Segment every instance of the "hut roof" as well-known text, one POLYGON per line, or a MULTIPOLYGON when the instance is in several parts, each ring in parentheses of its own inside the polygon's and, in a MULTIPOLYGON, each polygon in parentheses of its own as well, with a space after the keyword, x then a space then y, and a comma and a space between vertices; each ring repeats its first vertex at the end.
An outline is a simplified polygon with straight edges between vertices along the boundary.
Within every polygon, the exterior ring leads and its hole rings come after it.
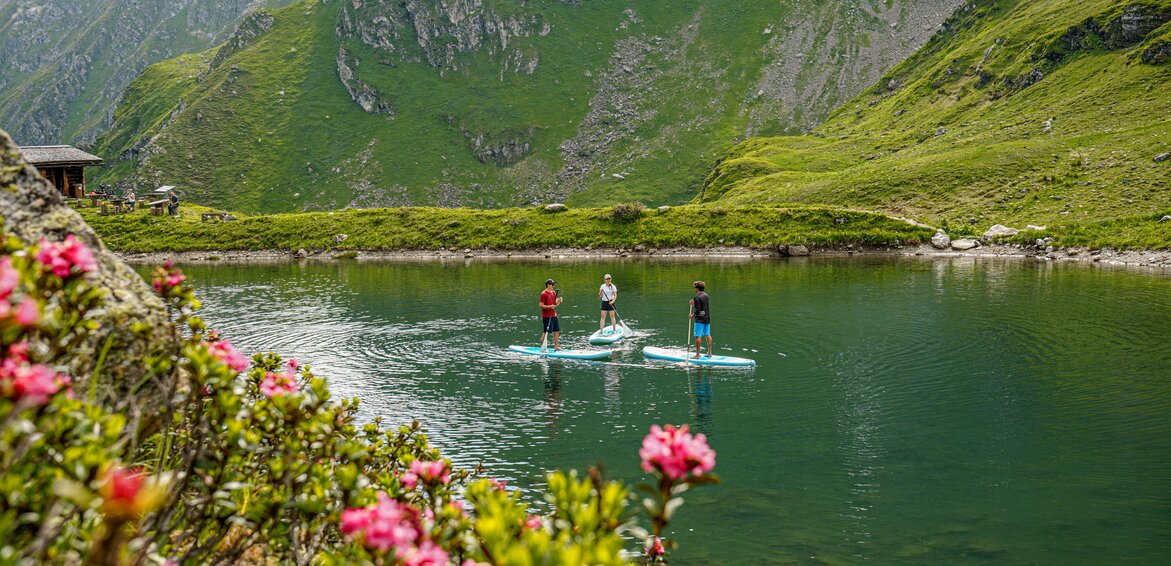
POLYGON ((98 157, 68 145, 56 145, 52 146, 30 146, 18 148, 27 162, 35 166, 48 165, 100 165, 103 161, 98 157))

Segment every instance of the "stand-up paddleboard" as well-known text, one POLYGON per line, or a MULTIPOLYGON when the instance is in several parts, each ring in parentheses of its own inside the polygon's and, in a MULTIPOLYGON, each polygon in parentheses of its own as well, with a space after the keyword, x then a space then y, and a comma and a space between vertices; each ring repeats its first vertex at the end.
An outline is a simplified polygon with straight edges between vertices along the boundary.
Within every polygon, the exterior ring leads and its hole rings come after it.
POLYGON ((611 357, 613 351, 609 350, 562 350, 556 351, 551 348, 543 352, 540 347, 529 347, 514 345, 510 345, 509 350, 523 354, 539 356, 551 358, 557 358, 591 360, 605 359, 611 357))
POLYGON ((643 348, 643 353, 646 358, 659 359, 677 362, 683 362, 691 364, 713 366, 748 367, 755 366, 756 362, 752 359, 718 355, 697 357, 693 359, 694 353, 688 350, 660 348, 648 346, 643 348))
POLYGON ((595 332, 589 338, 589 343, 594 344, 614 344, 630 336, 631 332, 623 324, 616 327, 606 326, 605 328, 595 332))

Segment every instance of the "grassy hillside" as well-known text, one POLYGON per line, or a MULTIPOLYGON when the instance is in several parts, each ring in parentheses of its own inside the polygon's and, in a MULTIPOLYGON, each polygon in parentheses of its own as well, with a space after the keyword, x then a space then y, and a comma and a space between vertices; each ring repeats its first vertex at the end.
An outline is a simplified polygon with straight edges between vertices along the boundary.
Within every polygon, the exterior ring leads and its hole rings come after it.
POLYGON ((653 203, 690 201, 715 160, 743 136, 806 131, 925 41, 961 0, 891 0, 880 2, 746 0, 730 4, 696 0, 488 1, 481 3, 322 2, 306 0, 274 12, 270 20, 256 20, 225 48, 168 61, 147 69, 130 87, 110 132, 99 141, 97 152, 115 165, 100 172, 97 181, 132 185, 178 184, 187 199, 235 210, 266 212, 374 206, 427 205, 490 207, 558 200, 584 204, 638 200, 653 203))
POLYGON ((245 11, 287 4, 292 0, 0 0, 0 127, 8 131, 22 145, 69 143, 90 144, 110 122, 110 115, 128 84, 147 65, 185 53, 203 50, 224 40, 245 11))
POLYGON ((750 138, 727 153, 709 176, 699 201, 727 203, 811 203, 868 208, 902 214, 960 231, 981 231, 995 222, 1017 226, 1062 224, 1070 234, 1076 225, 1092 221, 1098 242, 1102 226, 1164 233, 1143 240, 1166 242, 1169 223, 1157 224, 1160 215, 1171 211, 1171 159, 1156 162, 1171 146, 1171 0, 1061 0, 1000 1, 972 2, 948 21, 943 32, 858 97, 836 111, 809 136, 750 138))
POLYGON ((662 212, 632 208, 573 209, 555 214, 540 208, 484 210, 434 208, 373 209, 248 216, 224 223, 199 221, 203 207, 182 206, 182 217, 155 217, 142 210, 129 214, 100 217, 93 208, 81 209, 85 219, 114 251, 265 250, 402 250, 453 249, 536 250, 557 247, 632 248, 640 244, 651 248, 740 246, 773 250, 778 244, 804 244, 825 246, 918 244, 931 236, 933 231, 877 214, 820 207, 678 207, 662 212), (347 234, 343 242, 334 242, 338 234, 347 234))

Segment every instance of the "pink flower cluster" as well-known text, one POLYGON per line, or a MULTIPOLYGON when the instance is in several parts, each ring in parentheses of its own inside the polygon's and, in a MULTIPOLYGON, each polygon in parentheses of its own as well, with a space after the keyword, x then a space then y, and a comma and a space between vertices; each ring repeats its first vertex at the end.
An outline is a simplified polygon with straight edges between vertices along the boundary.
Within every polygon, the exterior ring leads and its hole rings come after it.
POLYGON ((45 405, 50 397, 69 384, 70 380, 67 376, 55 372, 43 365, 29 363, 27 342, 20 342, 9 347, 4 359, 0 364, 0 395, 19 401, 24 401, 36 405, 45 405))
POLYGON ((415 460, 410 463, 410 470, 400 476, 400 481, 406 489, 413 490, 420 480, 429 485, 450 483, 450 467, 446 460, 433 461, 415 460))
POLYGON ((692 436, 687 425, 677 428, 671 424, 661 428, 657 425, 652 425, 650 432, 644 439, 639 453, 642 460, 642 468, 648 472, 659 471, 672 481, 682 479, 691 474, 698 476, 713 469, 715 464, 715 453, 708 445, 705 437, 702 433, 692 436))
POLYGON ((377 503, 363 508, 351 508, 342 513, 340 524, 341 531, 349 537, 361 537, 362 544, 369 549, 393 554, 396 559, 406 566, 446 566, 448 562, 448 553, 428 538, 426 530, 423 526, 419 511, 407 504, 391 499, 384 492, 379 494, 377 503))
MULTIPOLYGON (((171 290, 180 286, 186 279, 185 275, 179 269, 175 268, 173 262, 168 261, 162 267, 162 274, 152 279, 152 285, 156 292, 163 296, 167 296, 171 290)), ((157 270, 156 273, 161 273, 157 270)))
POLYGON ((76 239, 71 233, 62 243, 54 243, 42 238, 39 244, 39 250, 35 259, 58 277, 65 278, 76 272, 82 274, 94 271, 97 267, 93 254, 85 245, 76 239))
POLYGON ((224 363, 230 368, 237 372, 242 372, 248 369, 251 364, 248 358, 233 348, 230 342, 225 340, 217 340, 210 342, 204 342, 203 344, 209 351, 214 358, 224 363))
POLYGON ((26 327, 36 325, 40 319, 40 310, 37 302, 32 296, 26 296, 14 306, 10 300, 19 283, 20 276, 16 269, 11 266, 11 257, 7 256, 0 258, 0 322, 11 318, 16 325, 26 327))
POLYGON ((661 556, 666 552, 659 536, 655 536, 647 541, 647 555, 652 558, 655 558, 661 556))
POLYGON ((290 367, 283 373, 277 373, 269 372, 261 382, 259 388, 266 397, 271 398, 275 396, 296 394, 299 390, 299 383, 297 379, 296 371, 290 367))

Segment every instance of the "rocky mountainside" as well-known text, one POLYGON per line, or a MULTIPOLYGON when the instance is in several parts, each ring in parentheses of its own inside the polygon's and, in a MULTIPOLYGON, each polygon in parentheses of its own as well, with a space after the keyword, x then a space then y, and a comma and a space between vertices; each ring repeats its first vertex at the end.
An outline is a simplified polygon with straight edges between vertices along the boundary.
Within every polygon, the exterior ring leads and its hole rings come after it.
POLYGON ((1120 220, 1153 227, 1171 208, 1171 0, 989 0, 966 3, 929 43, 831 116, 808 136, 751 138, 728 152, 709 177, 700 200, 733 204, 770 202, 837 204, 904 214, 957 229, 979 231, 998 223, 1017 226, 1120 220))
POLYGON ((167 61, 148 68, 130 87, 110 129, 95 150, 113 164, 99 180, 127 185, 175 184, 193 201, 245 211, 280 211, 399 205, 502 206, 557 200, 588 204, 640 199, 648 204, 691 200, 717 157, 746 136, 805 132, 928 40, 962 0, 745 0, 719 3, 696 0, 542 0, 310 0, 248 20, 223 47, 167 61))
POLYGON ((242 15, 251 10, 288 4, 290 0, 0 0, 0 127, 7 129, 18 142, 25 145, 64 143, 90 144, 109 123, 124 89, 147 65, 183 54, 204 49, 224 41, 242 15))

